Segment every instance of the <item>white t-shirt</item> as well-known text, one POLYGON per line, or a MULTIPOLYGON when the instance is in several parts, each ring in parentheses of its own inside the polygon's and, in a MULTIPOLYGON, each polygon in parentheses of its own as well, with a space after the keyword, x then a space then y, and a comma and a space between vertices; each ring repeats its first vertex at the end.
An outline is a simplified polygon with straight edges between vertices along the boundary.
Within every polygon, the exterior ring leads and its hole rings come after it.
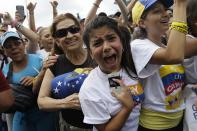
POLYGON ((142 105, 142 109, 143 108, 159 112, 175 112, 183 110, 185 107, 183 100, 178 97, 181 95, 182 86, 184 83, 184 68, 180 65, 159 65, 149 64, 149 62, 152 56, 156 50, 160 48, 160 47, 155 44, 151 41, 147 39, 142 40, 138 39, 137 39, 131 42, 131 50, 134 63, 137 71, 138 77, 143 78, 142 81, 142 86, 144 87, 145 99, 142 105))
POLYGON ((42 49, 40 50, 39 50, 35 53, 38 54, 43 60, 47 59, 48 55, 49 57, 50 52, 46 52, 46 50, 42 49))
MULTIPOLYGON (((93 69, 89 75, 85 80, 80 90, 79 97, 83 113, 84 113, 84 122, 86 123, 95 125, 96 124, 103 124, 107 122, 120 111, 122 105, 121 104, 116 98, 111 95, 111 92, 108 79, 108 75, 102 72, 98 66, 97 68, 93 69)), ((140 113, 139 113, 141 105, 139 103, 133 110, 128 118, 121 131, 137 131, 139 121, 139 117, 140 113)), ((125 77, 128 81, 128 77, 126 74, 123 70, 120 71, 120 76, 124 79, 125 77)), ((138 81, 130 79, 130 83, 136 84, 139 82, 138 81)), ((96 128, 94 126, 93 131, 96 131, 96 128)))

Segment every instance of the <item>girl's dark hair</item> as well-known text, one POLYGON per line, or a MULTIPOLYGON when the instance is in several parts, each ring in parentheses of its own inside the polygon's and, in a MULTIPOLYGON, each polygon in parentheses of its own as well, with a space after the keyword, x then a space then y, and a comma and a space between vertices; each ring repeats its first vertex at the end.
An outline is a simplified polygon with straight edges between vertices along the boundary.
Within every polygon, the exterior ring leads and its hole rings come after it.
POLYGON ((192 26, 191 26, 193 21, 197 19, 197 1, 195 0, 188 0, 187 7, 187 21, 189 29, 189 34, 190 32, 193 36, 192 31, 192 26))
POLYGON ((123 51, 122 56, 121 65, 126 71, 128 75, 132 78, 136 77, 132 75, 130 71, 131 71, 136 74, 136 72, 134 64, 132 58, 131 50, 130 46, 131 36, 129 30, 125 27, 117 24, 119 23, 113 19, 108 17, 102 16, 98 16, 90 22, 86 27, 83 34, 83 40, 89 52, 90 52, 90 35, 92 31, 92 30, 100 28, 105 26, 110 29, 111 29, 119 36, 123 47, 123 51))

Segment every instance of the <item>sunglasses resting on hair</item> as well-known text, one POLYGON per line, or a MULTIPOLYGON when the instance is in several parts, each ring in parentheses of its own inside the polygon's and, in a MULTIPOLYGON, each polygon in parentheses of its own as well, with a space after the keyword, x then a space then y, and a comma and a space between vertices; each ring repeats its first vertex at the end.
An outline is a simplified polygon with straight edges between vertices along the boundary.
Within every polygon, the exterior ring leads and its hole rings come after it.
POLYGON ((65 36, 67 37, 68 33, 68 32, 72 34, 75 34, 79 32, 80 30, 80 28, 78 26, 74 25, 71 26, 67 28, 64 28, 56 31, 54 35, 54 37, 61 38, 65 36))

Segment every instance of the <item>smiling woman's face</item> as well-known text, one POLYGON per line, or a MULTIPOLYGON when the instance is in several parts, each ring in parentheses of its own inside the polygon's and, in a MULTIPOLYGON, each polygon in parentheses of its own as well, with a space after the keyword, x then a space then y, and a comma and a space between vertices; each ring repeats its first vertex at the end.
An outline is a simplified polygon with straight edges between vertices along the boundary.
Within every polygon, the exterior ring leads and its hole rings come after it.
POLYGON ((56 26, 56 30, 55 32, 56 38, 55 38, 57 42, 58 45, 61 46, 62 49, 65 50, 69 51, 78 49, 78 48, 82 47, 83 41, 82 43, 82 39, 80 27, 78 27, 72 19, 67 18, 67 19, 64 20, 59 22, 56 26))
POLYGON ((169 18, 170 18, 167 12, 165 7, 164 6, 161 2, 156 2, 158 3, 155 3, 151 9, 147 14, 146 17, 140 20, 140 27, 144 28, 148 34, 149 37, 151 35, 157 37, 161 37, 169 28, 169 18))
POLYGON ((108 73, 110 73, 114 71, 118 71, 121 67, 122 50, 123 50, 122 44, 120 40, 120 38, 117 34, 117 33, 105 26, 104 26, 97 29, 93 29, 90 33, 90 50, 92 58, 95 60, 103 72, 108 73))

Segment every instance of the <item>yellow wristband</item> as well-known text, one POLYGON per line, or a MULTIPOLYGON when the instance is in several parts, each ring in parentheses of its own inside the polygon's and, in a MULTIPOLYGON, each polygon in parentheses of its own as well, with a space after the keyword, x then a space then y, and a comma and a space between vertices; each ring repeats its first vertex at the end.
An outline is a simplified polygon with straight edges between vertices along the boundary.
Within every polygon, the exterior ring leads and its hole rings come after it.
POLYGON ((187 23, 183 22, 173 22, 171 23, 179 26, 187 26, 187 23))
POLYGON ((174 29, 175 30, 185 34, 189 33, 188 32, 188 30, 184 28, 177 26, 175 26, 171 25, 170 30, 174 29))
POLYGON ((181 28, 185 28, 183 29, 188 30, 188 28, 187 23, 179 22, 172 22, 171 26, 177 26, 181 28))

